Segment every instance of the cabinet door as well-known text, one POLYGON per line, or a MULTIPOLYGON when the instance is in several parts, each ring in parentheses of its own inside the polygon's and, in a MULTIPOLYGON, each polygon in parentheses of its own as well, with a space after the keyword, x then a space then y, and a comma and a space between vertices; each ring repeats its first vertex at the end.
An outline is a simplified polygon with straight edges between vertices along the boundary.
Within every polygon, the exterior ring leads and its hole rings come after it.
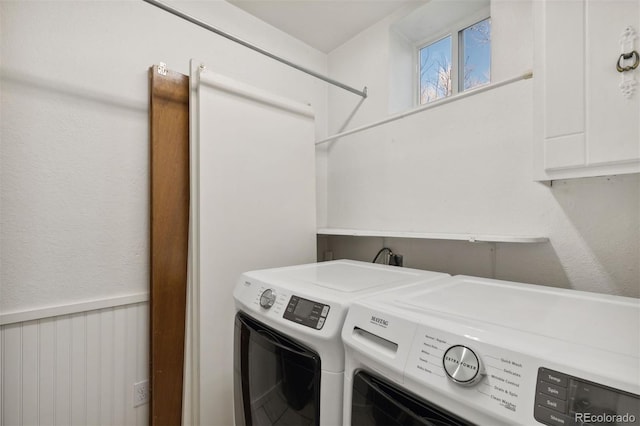
MULTIPOLYGON (((586 107, 587 124, 588 164, 593 165, 605 165, 611 163, 624 162, 640 158, 640 68, 635 69, 636 93, 628 99, 623 95, 619 86, 623 76, 616 70, 615 63, 621 52, 620 42, 622 33, 627 26, 631 26, 640 32, 640 0, 625 0, 607 1, 599 0, 587 2, 586 15, 588 25, 586 35, 587 54, 586 59, 586 83, 589 88, 586 107)), ((640 40, 635 39, 634 48, 640 52, 640 40)))
MULTIPOLYGON (((619 86, 623 78, 616 68, 616 61, 621 51, 621 34, 628 25, 640 30, 640 0, 589 0, 585 1, 547 0, 534 3, 535 37, 535 125, 534 174, 537 180, 543 180, 640 172, 640 92, 625 98, 619 86)), ((640 68, 634 71, 636 80, 640 80, 640 68)), ((636 39, 634 48, 639 49, 640 41, 636 39)))

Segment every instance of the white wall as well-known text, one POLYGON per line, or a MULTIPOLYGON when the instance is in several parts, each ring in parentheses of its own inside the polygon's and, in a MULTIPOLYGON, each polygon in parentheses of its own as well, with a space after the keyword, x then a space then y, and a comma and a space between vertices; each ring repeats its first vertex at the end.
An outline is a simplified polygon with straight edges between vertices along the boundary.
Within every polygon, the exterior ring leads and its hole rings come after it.
MULTIPOLYGON (((453 273, 461 273, 636 297, 640 297, 640 178, 636 175, 554 182, 552 188, 532 181, 532 81, 525 80, 419 113, 395 122, 342 138, 326 147, 328 168, 328 192, 327 223, 328 227, 433 232, 547 236, 551 242, 543 244, 486 244, 365 238, 327 238, 318 249, 332 251, 334 258, 345 257, 370 261, 384 243, 404 256, 405 265, 453 273)), ((369 97, 361 104, 330 88, 329 99, 329 134, 337 132, 349 116, 349 128, 386 118, 389 101, 389 66, 390 26, 398 16, 394 16, 372 27, 329 54, 329 68, 332 77, 354 85, 368 85, 369 97)), ((492 5, 493 49, 492 76, 496 82, 519 75, 532 68, 531 3, 526 1, 494 1, 492 5)))
MULTIPOLYGON (((0 2, 1 99, 0 202, 0 315, 13 315, 49 307, 65 306, 86 300, 115 298, 149 291, 149 214, 148 67, 163 61, 171 69, 188 75, 190 58, 200 59, 212 70, 303 103, 311 103, 316 115, 316 137, 326 135, 327 84, 208 32, 141 1, 108 1, 34 1, 0 2)), ((326 73, 326 55, 296 40, 223 1, 172 2, 176 7, 239 37, 321 73, 326 73)), ((6 396, 18 390, 3 381, 6 396)))
MULTIPOLYGON (((164 60, 171 69, 188 74, 188 60, 195 56, 216 71, 315 107, 318 136, 323 136, 326 128, 326 84, 188 23, 141 1, 67 2, 1 2, 2 99, 1 214, 0 244, 2 254, 0 311, 7 312, 105 296, 126 294, 148 288, 148 93, 147 68, 164 60)), ((317 71, 326 72, 326 56, 267 25, 223 1, 176 2, 178 8, 317 71)))

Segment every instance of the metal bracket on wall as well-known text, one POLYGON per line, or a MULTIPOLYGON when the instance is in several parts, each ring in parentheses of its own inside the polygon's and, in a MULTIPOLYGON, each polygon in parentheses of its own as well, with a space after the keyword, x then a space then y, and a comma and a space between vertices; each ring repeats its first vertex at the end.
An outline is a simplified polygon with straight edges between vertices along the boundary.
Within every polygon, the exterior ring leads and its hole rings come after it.
POLYGON ((159 74, 165 76, 167 75, 167 64, 163 62, 160 62, 157 68, 158 75, 159 74))

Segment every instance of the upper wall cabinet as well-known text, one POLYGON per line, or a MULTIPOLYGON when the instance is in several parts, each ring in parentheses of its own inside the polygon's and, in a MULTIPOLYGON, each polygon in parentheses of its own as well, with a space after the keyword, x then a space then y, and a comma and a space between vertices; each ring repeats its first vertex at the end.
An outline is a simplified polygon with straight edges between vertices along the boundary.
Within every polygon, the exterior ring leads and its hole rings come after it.
POLYGON ((534 176, 536 181, 640 172, 640 66, 630 70, 639 59, 640 45, 640 0, 583 0, 542 0, 533 2, 535 37, 534 60, 534 176))

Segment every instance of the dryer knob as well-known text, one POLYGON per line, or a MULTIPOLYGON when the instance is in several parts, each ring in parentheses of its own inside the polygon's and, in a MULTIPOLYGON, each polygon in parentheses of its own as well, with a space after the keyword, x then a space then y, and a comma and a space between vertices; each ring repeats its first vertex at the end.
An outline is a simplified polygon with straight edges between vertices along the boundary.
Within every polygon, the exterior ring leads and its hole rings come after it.
POLYGON ((443 357, 443 366, 447 375, 451 380, 460 385, 469 386, 473 385, 480 381, 484 375, 484 369, 481 361, 474 351, 467 347, 462 345, 458 345, 448 348, 443 357))
POLYGON ((267 289, 261 294, 260 299, 260 306, 266 309, 270 309, 272 307, 276 300, 276 295, 275 291, 271 289, 267 289))

